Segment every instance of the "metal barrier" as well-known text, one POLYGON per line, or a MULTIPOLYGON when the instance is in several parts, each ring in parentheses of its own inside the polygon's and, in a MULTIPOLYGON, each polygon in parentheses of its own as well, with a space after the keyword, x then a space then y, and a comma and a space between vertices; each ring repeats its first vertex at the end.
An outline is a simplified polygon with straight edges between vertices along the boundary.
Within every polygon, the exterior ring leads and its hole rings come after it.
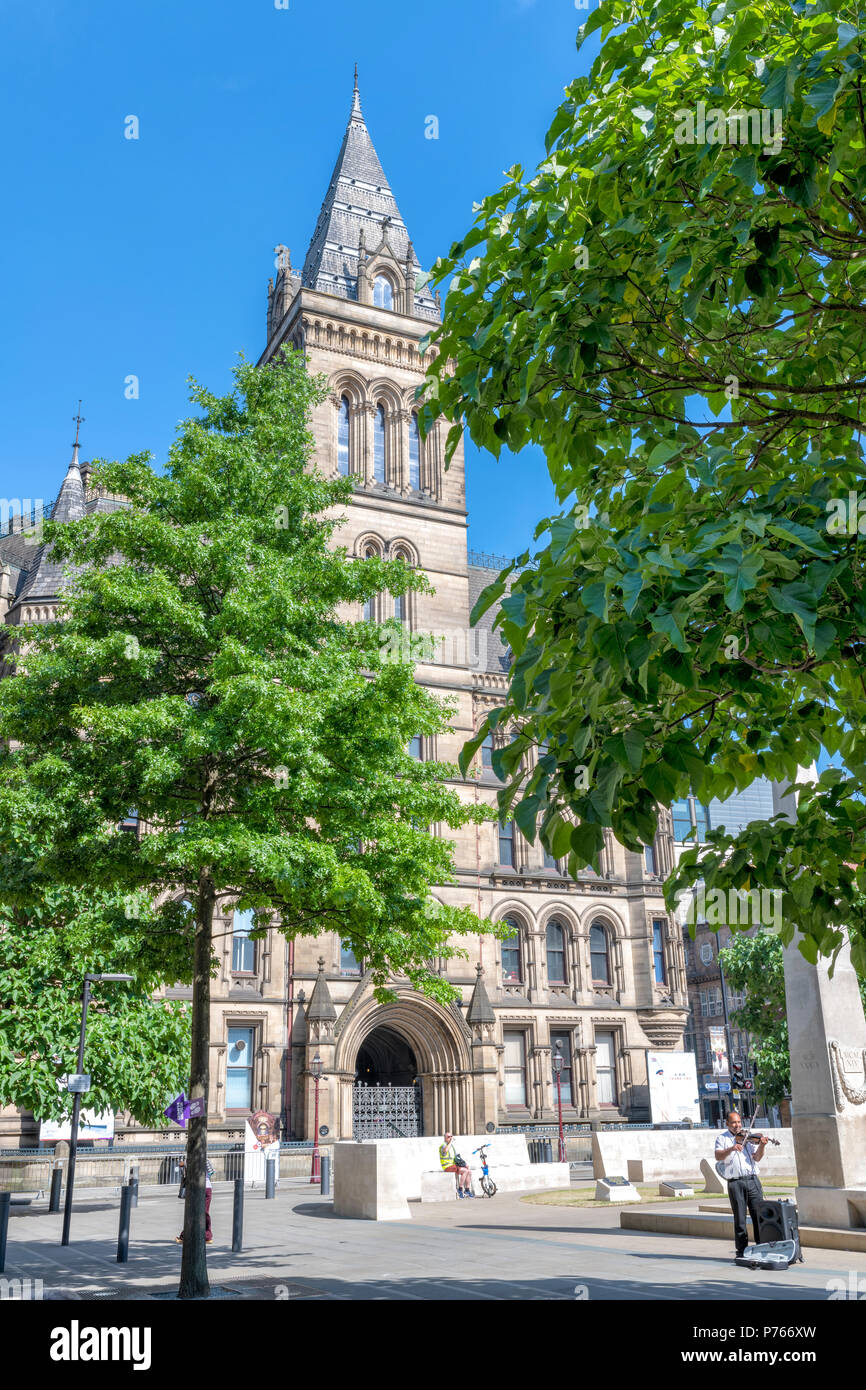
MULTIPOLYGON (((184 1150, 176 1146, 142 1146, 132 1149, 94 1152, 79 1148, 75 1174, 76 1191, 82 1188, 124 1188, 135 1175, 141 1188, 180 1186, 184 1150)), ((53 1186, 56 1193, 59 1184, 65 1185, 67 1158, 55 1158, 53 1151, 44 1149, 33 1153, 12 1150, 13 1155, 0 1154, 0 1189, 15 1193, 49 1193, 53 1186)), ((208 1155, 214 1167, 213 1182, 230 1182, 243 1177, 245 1153, 242 1145, 217 1145, 208 1148, 208 1155)), ((281 1144, 278 1177, 300 1176, 308 1172, 312 1144, 281 1144)))

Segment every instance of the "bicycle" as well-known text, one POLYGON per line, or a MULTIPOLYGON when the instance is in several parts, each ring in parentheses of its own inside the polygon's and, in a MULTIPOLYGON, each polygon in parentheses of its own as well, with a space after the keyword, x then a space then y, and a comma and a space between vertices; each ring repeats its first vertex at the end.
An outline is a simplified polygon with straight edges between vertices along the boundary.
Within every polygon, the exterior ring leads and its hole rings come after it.
POLYGON ((482 1171, 480 1181, 480 1185, 485 1196, 491 1198, 497 1193, 497 1187, 489 1175, 489 1168, 487 1156, 487 1150, 490 1145, 484 1145, 472 1152, 480 1155, 481 1167, 482 1171))

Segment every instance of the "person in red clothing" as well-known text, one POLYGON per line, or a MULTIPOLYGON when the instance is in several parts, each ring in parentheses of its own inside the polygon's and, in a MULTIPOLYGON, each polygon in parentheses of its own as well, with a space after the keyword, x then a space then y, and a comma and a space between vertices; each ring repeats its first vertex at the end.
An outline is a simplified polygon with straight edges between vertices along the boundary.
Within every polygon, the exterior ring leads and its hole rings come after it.
MULTIPOLYGON (((212 1176, 215 1170, 209 1158, 206 1163, 206 1187, 205 1210, 205 1243, 211 1243, 213 1238, 210 1211, 212 1196, 212 1176)), ((182 1230, 176 1238, 176 1243, 183 1243, 184 1234, 182 1230)))

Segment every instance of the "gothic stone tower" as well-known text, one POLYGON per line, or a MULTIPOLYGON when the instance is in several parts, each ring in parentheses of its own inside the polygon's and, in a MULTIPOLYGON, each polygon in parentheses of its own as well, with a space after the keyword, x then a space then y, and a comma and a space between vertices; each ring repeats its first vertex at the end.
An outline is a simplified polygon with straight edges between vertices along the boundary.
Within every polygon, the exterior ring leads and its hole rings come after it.
MULTIPOLYGON (((646 1117, 646 1047, 679 1047, 687 1012, 682 939, 665 912, 660 886, 673 854, 668 816, 656 844, 643 859, 609 840, 601 876, 588 872, 576 881, 511 828, 467 826, 456 838, 456 883, 437 890, 442 901, 472 905, 480 917, 509 918, 515 935, 507 944, 479 937, 473 960, 449 962, 448 975, 462 999, 449 1010, 423 999, 397 980, 398 1002, 376 1006, 362 965, 332 937, 295 943, 290 981, 292 1049, 287 1062, 288 1105, 295 1134, 312 1135, 310 1063, 318 1052, 325 1068, 320 1088, 320 1123, 335 1137, 350 1137, 363 1119, 363 1079, 401 1089, 412 1080, 420 1094, 418 1120, 426 1133, 553 1120, 555 1101, 550 1053, 558 1044, 565 1057, 563 1098, 567 1119, 646 1117)), ((473 631, 468 617, 479 592, 493 577, 483 558, 468 555, 463 448, 459 447, 447 472, 443 465, 444 432, 438 425, 422 443, 417 430, 415 394, 430 359, 422 341, 440 314, 429 290, 415 288, 420 265, 364 120, 356 78, 349 123, 302 271, 293 270, 287 247, 278 247, 278 274, 268 293, 266 363, 288 342, 305 352, 310 372, 325 375, 332 392, 313 420, 318 463, 324 472, 352 474, 357 484, 339 540, 354 554, 401 555, 428 574, 436 593, 413 596, 377 616, 398 616, 409 629, 447 635, 436 661, 418 666, 417 679, 458 703, 453 732, 417 755, 455 762, 461 745, 505 692, 509 658, 487 620, 473 631)), ((464 796, 494 804, 498 782, 483 752, 474 778, 460 785, 464 796)), ((394 1130, 412 1119, 398 1112, 394 1130)))

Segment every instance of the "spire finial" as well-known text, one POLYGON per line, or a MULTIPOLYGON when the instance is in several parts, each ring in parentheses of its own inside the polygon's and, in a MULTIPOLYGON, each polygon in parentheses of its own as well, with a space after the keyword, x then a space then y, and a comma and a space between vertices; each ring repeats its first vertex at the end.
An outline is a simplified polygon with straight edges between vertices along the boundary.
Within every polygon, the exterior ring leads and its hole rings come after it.
POLYGON ((351 115, 353 119, 357 118, 363 121, 363 116, 360 101, 358 74, 358 67, 356 62, 355 66, 352 111, 351 115))
POLYGON ((80 408, 82 403, 81 398, 78 403, 78 413, 73 419, 76 423, 76 434, 73 446, 76 450, 79 446, 79 440, 80 424, 84 422, 85 418, 80 415, 80 408))
POLYGON ((78 413, 73 419, 76 423, 76 435, 73 444, 73 456, 70 464, 70 468, 78 468, 79 464, 78 460, 79 442, 80 426, 86 418, 81 416, 80 409, 82 402, 80 398, 78 405, 78 413))

